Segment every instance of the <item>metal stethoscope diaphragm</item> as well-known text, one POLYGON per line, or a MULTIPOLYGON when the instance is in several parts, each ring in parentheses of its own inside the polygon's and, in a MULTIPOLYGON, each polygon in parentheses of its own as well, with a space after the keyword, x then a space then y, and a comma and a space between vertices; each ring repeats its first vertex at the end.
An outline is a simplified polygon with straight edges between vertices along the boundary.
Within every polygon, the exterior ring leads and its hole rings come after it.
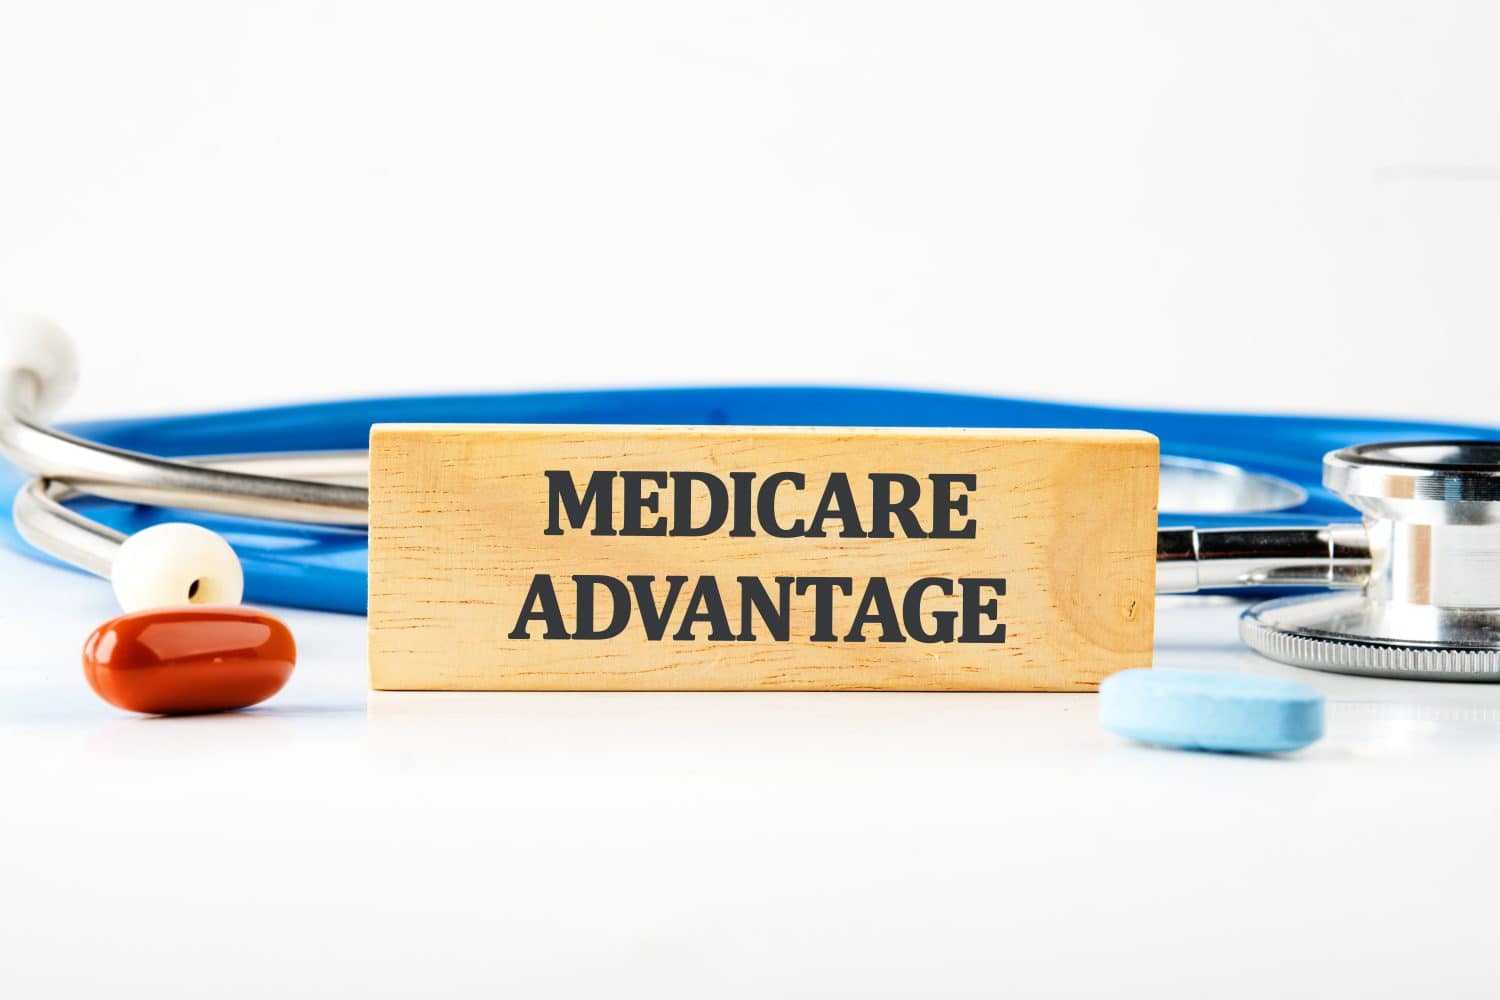
MULTIPOLYGON (((1366 675, 1423 679, 1500 680, 1500 442, 1438 440, 1365 445, 1333 451, 1323 458, 1322 485, 1363 514, 1363 523, 1286 527, 1262 526, 1217 528, 1161 527, 1157 539, 1157 593, 1171 594, 1244 588, 1320 588, 1324 593, 1267 600, 1248 609, 1241 618, 1240 635, 1250 647, 1272 659, 1304 667, 1366 675)), ((238 579, 204 587, 223 566, 227 544, 215 555, 192 537, 181 551, 155 551, 143 562, 128 551, 133 538, 66 504, 81 496, 245 518, 358 528, 365 525, 369 500, 363 452, 278 451, 228 457, 165 458, 109 445, 57 430, 46 422, 70 390, 77 368, 68 339, 47 321, 30 320, 8 346, 12 358, 0 374, 0 453, 36 478, 18 491, 13 509, 15 529, 31 545, 60 560, 107 578, 150 576, 164 566, 181 577, 133 582, 151 593, 182 588, 184 601, 196 594, 238 593, 238 579)), ((811 393, 824 393, 816 405, 861 420, 841 390, 792 390, 806 412, 811 393)), ((973 399, 942 399, 943 407, 973 406, 973 399)), ((923 421, 937 421, 949 410, 925 412, 923 421)), ((588 411, 574 396, 566 400, 575 412, 588 411)), ((561 408, 549 400, 548 415, 561 408)))
POLYGON ((1323 484, 1363 514, 1363 524, 1334 524, 1323 528, 1161 529, 1158 538, 1158 593, 1179 593, 1247 587, 1318 587, 1326 593, 1276 598, 1253 605, 1241 616, 1240 635, 1250 647, 1272 659, 1297 666, 1360 675, 1440 680, 1500 680, 1500 442, 1425 441, 1369 444, 1333 451, 1324 458, 1323 484))
POLYGON ((1331 546, 1366 546, 1368 567, 1361 581, 1351 572, 1348 586, 1361 588, 1358 593, 1330 593, 1267 601, 1250 608, 1241 618, 1240 636, 1254 649, 1274 659, 1300 666, 1350 673, 1410 678, 1474 680, 1500 679, 1500 442, 1431 441, 1364 445, 1332 452, 1324 460, 1324 484, 1363 514, 1363 539, 1330 539, 1331 546))

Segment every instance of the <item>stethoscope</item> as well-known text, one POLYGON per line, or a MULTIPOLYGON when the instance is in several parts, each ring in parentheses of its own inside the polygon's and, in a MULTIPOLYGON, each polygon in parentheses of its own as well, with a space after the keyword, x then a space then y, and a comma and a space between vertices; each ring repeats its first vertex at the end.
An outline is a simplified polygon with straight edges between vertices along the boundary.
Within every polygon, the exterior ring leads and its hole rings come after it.
POLYGON ((91 422, 60 430, 48 424, 74 387, 78 363, 68 338, 51 322, 33 317, 13 323, 0 380, 0 452, 34 479, 17 483, 10 546, 44 555, 110 580, 124 610, 241 601, 362 613, 366 588, 367 437, 374 422, 502 422, 949 427, 1133 428, 1157 435, 1162 451, 1157 591, 1178 594, 1254 587, 1268 597, 1241 615, 1240 635, 1252 649, 1283 663, 1355 674, 1428 679, 1500 680, 1500 443, 1494 428, 1387 421, 1126 410, 919 391, 816 387, 647 389, 418 397, 332 402, 222 413, 91 422), (1300 587, 1323 591, 1303 596, 1276 595, 1300 587), (1363 519, 1348 523, 1351 505, 1363 519))

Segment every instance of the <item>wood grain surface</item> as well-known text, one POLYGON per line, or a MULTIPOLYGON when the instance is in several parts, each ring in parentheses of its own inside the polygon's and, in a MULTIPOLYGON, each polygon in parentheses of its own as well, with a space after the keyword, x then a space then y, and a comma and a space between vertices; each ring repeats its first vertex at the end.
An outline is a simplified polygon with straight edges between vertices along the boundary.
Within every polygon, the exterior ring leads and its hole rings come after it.
POLYGON ((1137 432, 1087 431, 497 425, 381 425, 372 429, 369 636, 370 684, 383 690, 680 690, 823 689, 1089 691, 1114 670, 1151 664, 1158 443, 1137 432))

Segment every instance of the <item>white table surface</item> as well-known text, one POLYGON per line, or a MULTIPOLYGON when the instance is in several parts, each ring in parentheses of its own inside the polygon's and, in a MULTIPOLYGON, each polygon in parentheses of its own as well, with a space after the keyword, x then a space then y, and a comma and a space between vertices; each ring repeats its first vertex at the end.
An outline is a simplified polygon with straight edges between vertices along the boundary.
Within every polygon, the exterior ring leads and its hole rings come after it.
POLYGON ((1276 759, 1176 753, 1126 743, 1099 728, 1093 695, 771 694, 372 694, 365 690, 361 618, 290 612, 302 659, 286 691, 267 706, 229 717, 133 718, 94 699, 76 663, 81 636, 110 611, 107 588, 0 554, 5 649, 0 654, 0 976, 11 996, 76 996, 124 988, 155 996, 425 996, 445 988, 491 996, 1331 996, 1493 996, 1500 958, 1493 945, 1500 807, 1500 687, 1354 679, 1278 667, 1235 647, 1231 601, 1172 599, 1163 604, 1157 664, 1295 676, 1328 694, 1328 736, 1306 751, 1276 759))
MULTIPOLYGON (((916 5, 576 0, 547 4, 12 1, 0 5, 0 309, 52 313, 80 341, 84 375, 68 417, 173 412, 377 393, 737 382, 893 384, 1136 405, 1356 413, 1500 423, 1495 401, 1500 300, 1500 7, 1488 3, 972 0, 916 5)), ((77 664, 83 636, 114 612, 107 587, 0 551, 0 997, 430 997, 1487 996, 1498 992, 1500 688, 1361 680, 1282 669, 1237 648, 1233 604, 1162 602, 1157 664, 1297 676, 1330 696, 1328 738, 1284 760, 1179 754, 1130 745, 1101 730, 1089 695, 701 694, 369 695, 364 684, 362 619, 290 612, 302 659, 287 691, 261 709, 222 718, 135 719, 94 699, 77 664)))

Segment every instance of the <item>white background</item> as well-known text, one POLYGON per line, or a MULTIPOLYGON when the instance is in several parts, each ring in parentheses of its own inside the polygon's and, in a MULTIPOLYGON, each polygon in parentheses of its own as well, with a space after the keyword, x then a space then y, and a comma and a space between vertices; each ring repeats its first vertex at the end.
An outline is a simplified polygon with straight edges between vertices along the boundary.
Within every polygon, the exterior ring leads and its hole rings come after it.
POLYGON ((89 358, 78 415, 385 391, 742 380, 881 382, 1152 404, 1494 418, 1494 340, 1500 328, 1500 8, 1491 3, 867 3, 241 4, 47 3, 0 6, 0 306, 48 311, 77 334, 89 358))
MULTIPOLYGON (((988 3, 727 5, 644 1, 626 4, 0 4, 0 308, 47 311, 75 333, 86 362, 73 416, 155 412, 380 392, 737 381, 883 383, 1150 405, 1415 415, 1499 424, 1495 337, 1500 321, 1500 7, 1487 3, 988 3)), ((1360 681, 1280 669, 1234 648, 1232 604, 1164 606, 1157 663, 1296 675, 1331 695, 1328 739, 1295 758, 1270 760, 1172 754, 1124 744, 1096 727, 1092 696, 366 696, 360 619, 292 613, 303 657, 293 684, 266 709, 229 718, 135 720, 93 700, 76 668, 77 643, 112 610, 107 588, 3 554, 0 573, 0 993, 42 995, 794 995, 1493 996, 1500 693, 1487 688, 1360 681)))

